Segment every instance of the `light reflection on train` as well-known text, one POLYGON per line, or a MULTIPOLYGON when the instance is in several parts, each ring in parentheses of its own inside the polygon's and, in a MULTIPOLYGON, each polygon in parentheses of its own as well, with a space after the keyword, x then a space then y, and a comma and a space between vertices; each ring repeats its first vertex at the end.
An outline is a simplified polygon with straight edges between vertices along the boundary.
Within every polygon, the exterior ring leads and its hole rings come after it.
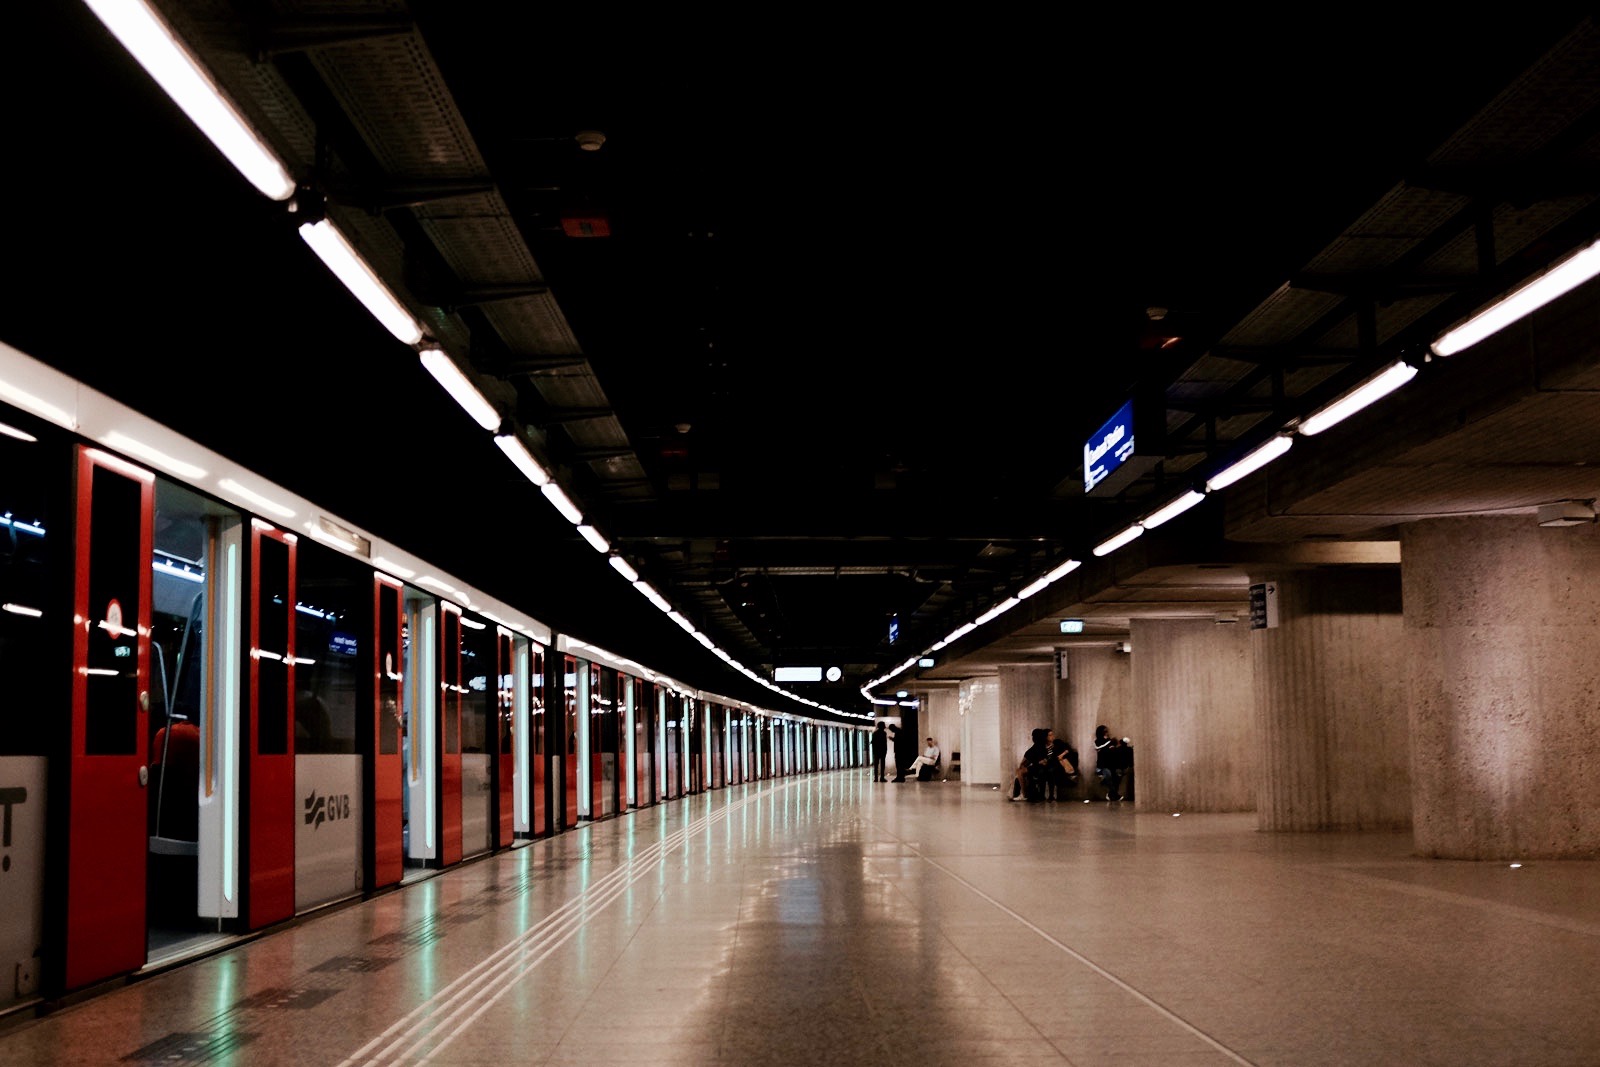
POLYGON ((5 726, 0 732, 0 1012, 8 1012, 194 955, 326 905, 372 894, 481 855, 707 789, 864 763, 864 734, 854 726, 781 716, 698 692, 515 613, 474 590, 430 588, 416 571, 326 534, 336 521, 286 522, 267 509, 278 490, 257 482, 261 515, 227 502, 196 478, 186 484, 89 434, 87 423, 142 419, 0 344, 0 685, 5 726))

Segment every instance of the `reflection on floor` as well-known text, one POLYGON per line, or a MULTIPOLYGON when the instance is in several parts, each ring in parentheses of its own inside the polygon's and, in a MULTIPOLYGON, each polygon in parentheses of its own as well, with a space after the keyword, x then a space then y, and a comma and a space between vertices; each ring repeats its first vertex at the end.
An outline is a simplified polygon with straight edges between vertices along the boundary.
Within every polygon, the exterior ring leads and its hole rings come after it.
POLYGON ((1600 1061, 1600 862, 1462 863, 1413 857, 1409 835, 1259 833, 1252 815, 1181 814, 1106 804, 1009 804, 997 789, 960 783, 880 784, 865 769, 731 788, 644 810, 484 859, 354 906, 339 908, 0 1032, 0 1061, 9 1065, 189 1063, 276 1064, 823 1065, 1283 1065, 1585 1065, 1600 1061))

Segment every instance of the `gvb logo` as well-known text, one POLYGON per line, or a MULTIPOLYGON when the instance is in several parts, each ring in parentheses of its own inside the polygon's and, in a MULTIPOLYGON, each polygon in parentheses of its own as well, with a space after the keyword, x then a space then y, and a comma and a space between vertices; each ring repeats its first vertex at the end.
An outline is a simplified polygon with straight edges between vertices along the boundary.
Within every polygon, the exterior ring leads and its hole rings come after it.
POLYGON ((3 820, 0 820, 0 846, 6 851, 0 857, 0 872, 9 871, 11 864, 10 849, 12 845, 13 807, 26 802, 28 792, 22 787, 0 788, 0 808, 3 808, 3 820))
POLYGON ((350 799, 348 794, 332 795, 323 796, 314 791, 304 800, 304 822, 315 830, 325 822, 332 822, 350 818, 350 799))

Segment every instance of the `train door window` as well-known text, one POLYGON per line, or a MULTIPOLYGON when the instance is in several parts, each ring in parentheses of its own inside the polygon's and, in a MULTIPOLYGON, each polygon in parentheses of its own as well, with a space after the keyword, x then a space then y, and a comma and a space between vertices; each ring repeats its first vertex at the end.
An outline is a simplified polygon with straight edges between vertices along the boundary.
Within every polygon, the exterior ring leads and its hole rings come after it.
POLYGON ((578 682, 579 663, 575 657, 563 656, 563 768, 564 818, 561 824, 563 828, 571 828, 577 825, 578 813, 578 782, 579 734, 578 723, 579 705, 578 682))
POLYGON ((531 771, 529 832, 534 836, 542 836, 548 832, 547 818, 548 800, 546 795, 549 753, 547 738, 546 694, 546 650, 536 645, 532 651, 530 670, 529 731, 527 741, 531 771))
POLYGON ((85 752, 92 755, 131 754, 138 751, 138 703, 134 694, 140 683, 137 669, 140 574, 138 558, 127 546, 139 544, 141 484, 117 472, 96 466, 92 499, 89 605, 100 614, 90 625, 87 670, 88 677, 85 730, 85 752))
POLYGON ((259 542, 258 557, 260 596, 257 602, 257 625, 260 636, 260 654, 256 659, 258 706, 260 710, 257 726, 257 752, 262 755, 286 755, 289 751, 289 719, 276 711, 287 706, 288 674, 288 649, 284 647, 289 629, 289 547, 277 538, 262 537, 259 542))
POLYGON ((475 854, 492 848, 497 806, 492 784, 491 755, 491 715, 498 688, 491 682, 496 670, 494 633, 484 622, 463 613, 459 618, 460 628, 459 728, 461 752, 462 829, 464 854, 475 854))

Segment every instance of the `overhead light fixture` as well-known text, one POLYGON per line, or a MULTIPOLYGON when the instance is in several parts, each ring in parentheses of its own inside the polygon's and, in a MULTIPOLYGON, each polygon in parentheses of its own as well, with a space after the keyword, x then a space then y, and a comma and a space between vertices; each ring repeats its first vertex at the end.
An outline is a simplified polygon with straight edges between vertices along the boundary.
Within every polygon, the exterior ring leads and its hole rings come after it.
POLYGON ((295 182, 275 153, 253 129, 152 7, 141 0, 85 0, 87 5, 133 57, 229 161, 260 193, 281 202, 294 194, 295 182))
POLYGON ((530 482, 537 486, 542 487, 550 482, 550 475, 513 433, 497 435, 494 439, 495 444, 530 482))
POLYGON ((641 581, 635 581, 632 586, 663 612, 672 612, 672 605, 648 583, 641 581))
MULTIPOLYGON (((981 626, 1014 607, 1021 601, 1019 597, 1010 597, 986 611, 974 620, 975 625, 981 626)), ((906 663, 903 667, 909 667, 915 660, 906 663)))
POLYGON ((1592 501, 1570 500, 1538 506, 1537 511, 1538 525, 1545 528, 1565 527, 1584 524, 1593 524, 1596 520, 1596 512, 1592 501))
POLYGON ((485 430, 496 431, 502 422, 499 413, 466 376, 448 353, 437 347, 426 347, 418 353, 423 365, 435 379, 477 424, 485 430))
POLYGON ((609 565, 631 583, 638 580, 638 571, 621 556, 612 555, 607 558, 609 565))
POLYGON ((1093 549, 1093 554, 1097 557, 1102 557, 1120 548, 1141 536, 1144 531, 1145 527, 1136 521, 1117 534, 1102 542, 1093 549))
POLYGON ((330 220, 324 218, 300 225, 299 232, 302 238, 345 286, 390 333, 405 344, 414 345, 424 339, 422 328, 408 310, 358 253, 345 236, 330 220))
POLYGON ((591 524, 579 524, 576 531, 598 552, 604 554, 609 552, 610 544, 591 524))
POLYGON ((1443 357, 1451 356, 1481 341, 1600 274, 1600 239, 1597 239, 1506 294, 1437 337, 1430 348, 1434 354, 1443 357))
POLYGON ((1300 434, 1315 435, 1333 426, 1401 387, 1417 375, 1418 369, 1403 361, 1397 361, 1345 394, 1301 421, 1296 428, 1300 434))
POLYGON ((562 516, 575 525, 581 524, 583 516, 581 512, 556 482, 550 481, 540 487, 543 494, 562 516))
POLYGON ((1205 499, 1204 493, 1191 489, 1141 520, 1141 525, 1146 529, 1154 529, 1195 506, 1205 499))
POLYGON ((1293 437, 1286 434, 1279 434, 1257 447, 1238 461, 1208 479, 1205 486, 1211 491, 1222 489, 1263 467, 1288 451, 1293 443, 1293 437))

